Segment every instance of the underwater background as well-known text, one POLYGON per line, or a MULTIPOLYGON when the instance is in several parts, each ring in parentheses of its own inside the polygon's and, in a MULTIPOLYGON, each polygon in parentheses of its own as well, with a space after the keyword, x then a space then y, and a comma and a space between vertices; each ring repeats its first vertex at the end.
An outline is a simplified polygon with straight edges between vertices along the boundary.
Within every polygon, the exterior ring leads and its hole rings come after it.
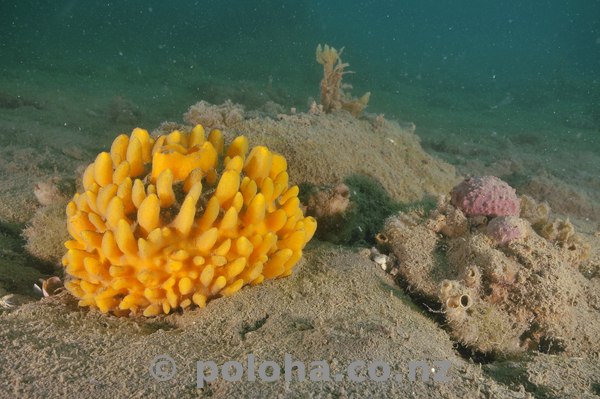
POLYGON ((283 87, 288 93, 283 99, 290 105, 304 105, 309 96, 317 97, 321 70, 313 57, 317 44, 326 43, 337 48, 347 47, 343 58, 357 74, 345 78, 360 92, 373 91, 370 111, 417 121, 429 119, 425 112, 409 112, 417 100, 429 100, 432 108, 484 109, 502 105, 526 108, 563 108, 557 103, 568 101, 582 103, 581 113, 593 113, 596 129, 600 123, 597 101, 600 53, 600 3, 596 1, 430 1, 408 2, 386 1, 176 1, 91 2, 72 0, 60 4, 48 1, 0 2, 0 37, 1 63, 4 68, 28 70, 33 79, 37 71, 50 71, 71 76, 67 85, 76 85, 84 78, 92 95, 96 85, 113 77, 127 80, 130 86, 120 88, 120 94, 141 98, 154 82, 169 86, 183 107, 206 94, 206 85, 215 82, 244 82, 259 89, 272 79, 274 87, 283 87))
POLYGON ((371 91, 369 103, 363 114, 385 115, 386 119, 413 123, 424 150, 455 166, 459 176, 498 175, 522 193, 549 203, 553 211, 600 223, 600 13, 599 1, 505 1, 497 2, 439 1, 404 2, 388 1, 268 1, 88 2, 71 0, 61 4, 47 1, 1 2, 0 7, 0 105, 1 117, 0 144, 15 145, 14 132, 28 132, 22 121, 56 129, 55 136, 72 137, 72 146, 89 148, 91 155, 107 148, 115 137, 139 125, 151 129, 166 121, 181 122, 181 114, 200 100, 219 105, 227 100, 244 105, 246 111, 265 111, 266 103, 279 103, 288 114, 292 107, 303 113, 319 97, 323 68, 316 60, 315 51, 320 43, 344 50, 340 58, 348 65, 343 83, 352 85, 351 93, 359 97, 371 91), (78 139, 93 136, 93 146, 78 139))
MULTIPOLYGON (((411 209, 425 193, 446 193, 463 178, 492 174, 548 208, 590 244, 592 255, 572 275, 590 280, 590 298, 596 298, 600 275, 600 1, 448 1, 170 1, 0 1, 0 343, 8 349, 2 355, 0 394, 79 397, 153 395, 157 388, 149 385, 148 362, 167 347, 184 354, 189 369, 202 357, 222 361, 258 350, 269 360, 289 349, 311 361, 331 356, 344 364, 370 352, 388 359, 452 359, 454 384, 446 386, 421 384, 401 385, 396 395, 463 397, 487 392, 490 397, 525 397, 525 390, 541 397, 566 397, 566 391, 600 396, 598 352, 587 358, 555 356, 548 349, 517 361, 482 365, 458 353, 442 322, 437 323, 369 258, 370 248, 385 219, 399 210, 411 209), (359 210, 348 240, 317 237, 306 252, 305 262, 291 277, 214 301, 210 306, 143 321, 85 312, 67 295, 37 300, 31 288, 41 277, 64 276, 60 261, 69 235, 65 228, 65 204, 74 194, 84 169, 121 134, 129 134, 136 126, 155 131, 163 122, 184 123, 183 114, 201 100, 218 106, 228 100, 245 107, 244 134, 278 144, 290 142, 290 180, 315 180, 319 173, 371 168, 370 173, 340 174, 359 210), (346 66, 343 81, 355 97, 371 92, 367 108, 359 116, 302 114, 319 98, 323 67, 316 59, 317 46, 326 44, 339 50, 346 66), (285 117, 319 120, 312 128, 285 117), (17 294, 26 305, 16 307, 17 294)), ((279 394, 279 385, 228 385, 220 380, 213 397, 229 397, 236 389, 264 396, 279 394)), ((196 385, 182 373, 173 385, 158 385, 159 392, 180 397, 198 397, 196 385)), ((580 317, 587 329, 577 337, 596 344, 600 323, 580 317)), ((291 385, 296 392, 337 393, 338 385, 291 385)), ((385 396, 390 386, 374 382, 362 388, 365 397, 385 396)), ((595 313, 600 306, 582 301, 580 307, 595 313)), ((225 134, 243 134, 234 129, 223 129, 225 134)), ((427 197, 431 208, 437 199, 427 197)))
POLYGON ((98 150, 104 149, 115 136, 138 126, 154 127, 166 120, 177 121, 190 105, 202 100, 218 105, 229 99, 248 110, 262 110, 269 101, 304 112, 318 96, 323 67, 314 60, 318 43, 344 49, 341 59, 348 64, 343 83, 353 85, 352 94, 372 93, 365 113, 384 114, 387 119, 415 123, 422 148, 455 166, 460 176, 496 174, 524 193, 549 202, 553 210, 599 221, 600 173, 600 1, 501 1, 497 2, 441 1, 400 2, 392 1, 175 1, 88 2, 72 0, 59 4, 48 1, 0 2, 0 109, 9 110, 7 116, 42 121, 78 136, 83 131, 97 137, 98 150), (545 178, 545 186, 566 185, 559 194, 527 185, 534 176, 545 178), (567 210, 556 197, 576 198, 567 210))
MULTIPOLYGON (((536 174, 578 185, 578 195, 599 198, 600 188, 600 69, 600 1, 430 1, 408 2, 386 1, 175 1, 88 2, 72 0, 59 4, 48 1, 0 2, 0 107, 64 128, 76 126, 75 135, 83 130, 100 137, 98 150, 105 147, 115 136, 140 125, 153 127, 166 120, 178 120, 190 105, 202 100, 219 105, 229 98, 249 110, 261 109, 268 100, 303 112, 318 97, 323 67, 314 60, 318 43, 344 49, 341 59, 350 64, 343 82, 353 85, 353 94, 372 93, 366 112, 385 115, 388 119, 415 123, 424 149, 456 166, 462 175, 496 174, 518 187, 536 174), (70 117, 52 111, 49 107, 60 103, 70 117), (41 111, 29 116, 32 106, 41 111), (129 110, 127 118, 118 113, 129 110)), ((592 206, 576 214, 600 220, 592 206)), ((523 191, 548 202, 552 195, 523 191)))

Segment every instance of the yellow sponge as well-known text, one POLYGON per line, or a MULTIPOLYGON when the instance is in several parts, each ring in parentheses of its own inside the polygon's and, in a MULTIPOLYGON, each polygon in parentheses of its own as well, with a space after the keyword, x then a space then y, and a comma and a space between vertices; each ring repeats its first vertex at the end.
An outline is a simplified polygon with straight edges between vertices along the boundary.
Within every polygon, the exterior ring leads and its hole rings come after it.
POLYGON ((146 130, 135 128, 130 137, 123 135, 116 138, 109 153, 102 152, 86 170, 83 177, 84 193, 75 195, 67 207, 68 230, 74 239, 65 243, 68 250, 62 261, 66 272, 75 278, 66 284, 67 289, 80 300, 78 305, 92 307, 119 315, 137 315, 152 316, 195 304, 202 307, 213 297, 233 294, 248 283, 257 284, 266 279, 288 276, 302 255, 302 250, 316 230, 316 221, 311 217, 305 218, 299 204, 297 186, 289 187, 286 159, 280 155, 271 153, 266 147, 256 147, 248 154, 248 140, 242 136, 235 139, 225 152, 222 133, 213 129, 206 140, 203 127, 199 124, 190 132, 176 131, 152 140, 146 130), (203 185, 209 188, 203 196, 203 185))

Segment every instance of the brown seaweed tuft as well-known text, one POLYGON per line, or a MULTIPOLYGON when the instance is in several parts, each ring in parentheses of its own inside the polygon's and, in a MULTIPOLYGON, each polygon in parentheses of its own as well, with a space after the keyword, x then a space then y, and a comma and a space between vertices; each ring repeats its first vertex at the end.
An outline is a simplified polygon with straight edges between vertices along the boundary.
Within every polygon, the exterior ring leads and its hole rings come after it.
POLYGON ((369 91, 359 99, 353 96, 349 93, 344 93, 343 89, 352 89, 351 84, 341 84, 342 75, 346 73, 351 73, 351 71, 344 71, 344 67, 350 66, 348 63, 343 63, 340 58, 343 48, 338 51, 334 48, 327 45, 324 46, 324 51, 320 44, 317 48, 316 55, 317 61, 324 66, 324 77, 321 83, 321 101, 324 111, 328 113, 342 109, 347 111, 354 116, 357 116, 367 105, 370 95, 369 91))

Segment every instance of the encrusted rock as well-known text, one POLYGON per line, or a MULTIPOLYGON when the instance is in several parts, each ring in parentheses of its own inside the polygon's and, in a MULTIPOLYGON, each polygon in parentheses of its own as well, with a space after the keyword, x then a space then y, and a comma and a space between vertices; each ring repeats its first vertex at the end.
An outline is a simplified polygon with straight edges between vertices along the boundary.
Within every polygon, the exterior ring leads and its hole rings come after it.
POLYGON ((595 286, 576 269, 589 254, 589 250, 568 220, 544 221, 548 214, 548 207, 526 200, 527 216, 536 223, 537 229, 532 229, 529 220, 515 216, 519 209, 519 202, 511 188, 496 178, 489 177, 464 182, 453 190, 453 205, 443 196, 438 203, 438 207, 425 218, 403 214, 388 219, 382 233, 378 234, 379 251, 389 253, 399 271, 396 280, 416 301, 431 309, 439 309, 445 313, 449 336, 471 349, 501 357, 532 349, 576 354, 600 351, 600 339, 590 337, 600 336, 600 313, 596 304, 600 302, 595 286), (463 215, 464 222, 451 224, 452 215, 463 215), (462 212, 470 212, 473 216, 465 217, 462 212))

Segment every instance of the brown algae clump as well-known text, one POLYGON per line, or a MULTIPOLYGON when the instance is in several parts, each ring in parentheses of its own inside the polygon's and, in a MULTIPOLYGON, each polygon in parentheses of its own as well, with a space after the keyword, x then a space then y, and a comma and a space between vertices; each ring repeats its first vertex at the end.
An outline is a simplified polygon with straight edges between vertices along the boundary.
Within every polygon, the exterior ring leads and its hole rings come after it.
POLYGON ((341 84, 343 74, 351 72, 343 69, 350 65, 342 62, 340 58, 343 48, 338 51, 334 48, 325 44, 324 49, 319 45, 316 52, 316 58, 318 62, 324 66, 324 77, 321 83, 321 102, 325 112, 330 112, 343 109, 347 111, 354 116, 357 116, 367 105, 370 95, 369 91, 359 99, 352 97, 350 93, 342 91, 353 87, 349 84, 341 84))

